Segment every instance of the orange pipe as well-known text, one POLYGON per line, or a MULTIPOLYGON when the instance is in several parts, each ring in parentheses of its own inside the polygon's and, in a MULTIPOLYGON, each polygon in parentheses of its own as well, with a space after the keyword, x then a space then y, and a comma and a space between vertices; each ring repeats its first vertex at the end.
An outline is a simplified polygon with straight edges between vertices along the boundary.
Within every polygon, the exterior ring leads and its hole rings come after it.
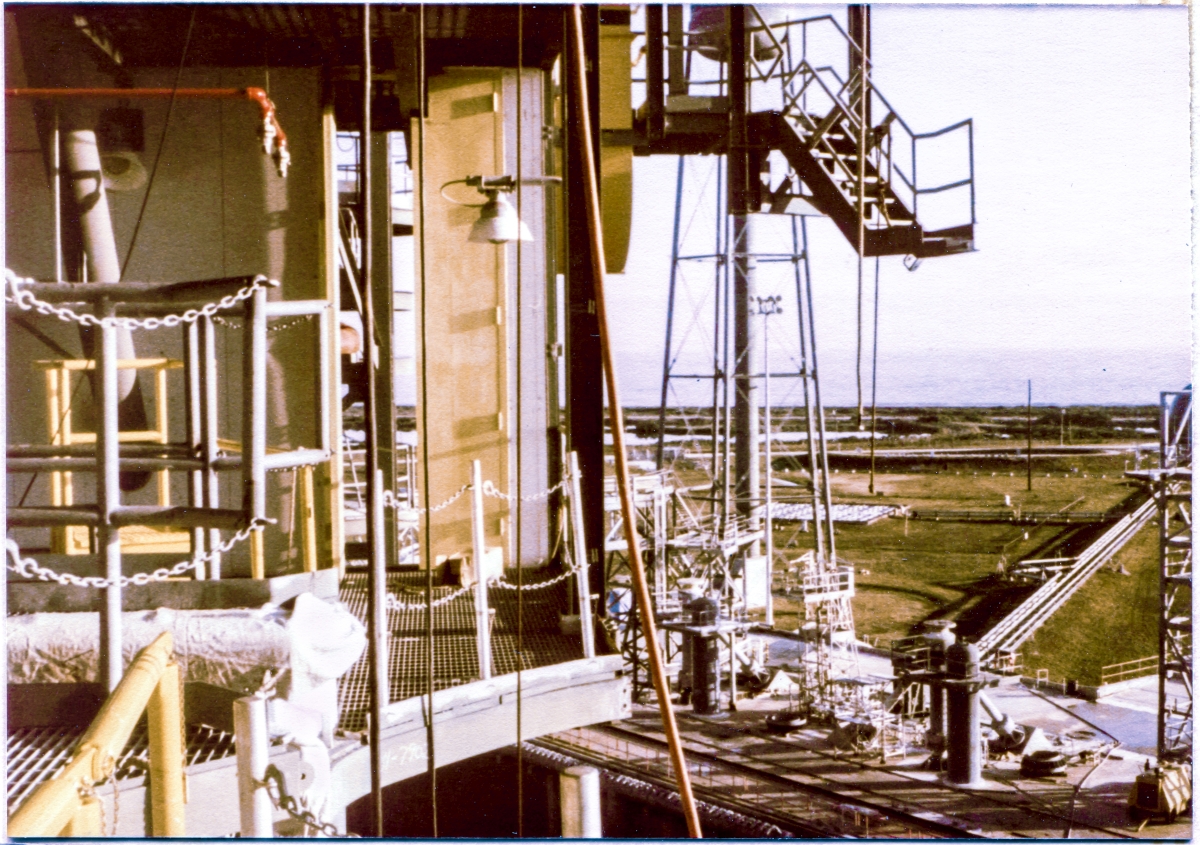
POLYGON ((275 105, 264 89, 256 87, 242 88, 11 88, 4 90, 7 97, 35 99, 100 99, 105 98, 128 99, 178 98, 193 99, 241 99, 253 102, 259 105, 264 123, 268 123, 274 128, 277 157, 287 150, 287 138, 277 118, 275 105))

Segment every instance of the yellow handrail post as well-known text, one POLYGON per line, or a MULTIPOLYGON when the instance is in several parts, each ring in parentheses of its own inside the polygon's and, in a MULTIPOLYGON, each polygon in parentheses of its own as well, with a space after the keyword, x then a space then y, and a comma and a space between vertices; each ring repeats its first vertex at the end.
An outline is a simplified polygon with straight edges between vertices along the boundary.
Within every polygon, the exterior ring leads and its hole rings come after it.
POLYGON ((176 837, 185 835, 185 823, 183 773, 183 752, 180 671, 179 664, 172 662, 165 669, 147 704, 149 742, 149 770, 152 804, 151 811, 152 835, 156 837, 176 837))
POLYGON ((313 466, 303 466, 300 471, 300 488, 299 492, 301 523, 302 558, 304 566, 304 571, 309 573, 317 571, 317 536, 315 512, 314 475, 313 466))
MULTIPOLYGON (((84 801, 80 789, 115 775, 114 766, 167 667, 172 664, 173 641, 170 632, 164 632, 139 653, 82 738, 71 761, 52 778, 41 784, 15 811, 8 821, 8 834, 11 838, 61 835, 68 826, 74 827, 76 818, 84 801)), ((179 730, 181 722, 176 715, 175 730, 179 730)))
POLYGON ((97 838, 105 835, 103 828, 103 813, 101 801, 94 796, 89 796, 83 800, 72 818, 62 832, 63 837, 80 837, 97 838))

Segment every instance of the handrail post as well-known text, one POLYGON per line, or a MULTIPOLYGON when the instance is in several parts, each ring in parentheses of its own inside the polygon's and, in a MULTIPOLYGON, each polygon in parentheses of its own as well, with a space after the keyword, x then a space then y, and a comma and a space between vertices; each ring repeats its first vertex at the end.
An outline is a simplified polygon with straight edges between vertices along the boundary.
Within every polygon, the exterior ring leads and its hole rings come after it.
POLYGON ((272 838, 274 834, 272 805, 265 783, 269 752, 266 710, 266 700, 255 696, 239 698, 233 704, 236 749, 241 836, 255 838, 272 838))
POLYGON ((103 828, 103 806, 100 800, 94 796, 90 796, 82 800, 78 809, 61 832, 62 837, 73 837, 99 838, 105 835, 103 828))
POLYGON ((490 627, 487 586, 484 570, 485 544, 483 494, 481 464, 480 460, 473 460, 471 486, 472 555, 476 581, 475 588, 476 639, 480 676, 481 680, 488 680, 491 676, 491 660, 490 627))
POLYGON ((571 451, 568 456, 570 487, 568 502, 571 520, 572 554, 577 571, 577 578, 581 632, 584 658, 595 657, 594 629, 584 531, 581 486, 581 474, 578 464, 578 457, 576 451, 571 451))
POLYGON ((180 668, 178 663, 172 662, 166 666, 147 704, 151 798, 152 835, 156 837, 179 837, 185 835, 184 787, 183 757, 184 749, 180 668))

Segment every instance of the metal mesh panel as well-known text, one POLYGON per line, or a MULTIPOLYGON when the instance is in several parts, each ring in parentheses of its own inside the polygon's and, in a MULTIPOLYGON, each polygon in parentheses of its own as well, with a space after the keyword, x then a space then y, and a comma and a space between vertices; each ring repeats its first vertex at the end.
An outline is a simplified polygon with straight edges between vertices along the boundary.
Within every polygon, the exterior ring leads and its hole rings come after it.
MULTIPOLYGON (((489 608, 495 611, 492 632, 493 674, 499 675, 581 658, 582 648, 579 636, 563 636, 559 629, 559 615, 566 606, 566 584, 521 593, 519 614, 517 591, 492 587, 488 592, 489 608), (523 634, 518 656, 518 621, 523 634)), ((476 680, 480 677, 475 637, 475 594, 467 593, 433 610, 434 687, 436 691, 476 680)), ((395 701, 428 693, 429 671, 425 609, 388 610, 389 646, 389 684, 391 700, 395 701)), ((366 653, 339 684, 340 726, 345 731, 363 731, 369 704, 369 668, 366 653)), ((426 574, 421 571, 388 574, 388 591, 405 604, 423 604, 426 574)), ((341 586, 341 600, 364 622, 367 610, 366 573, 348 573, 341 586)), ((434 602, 454 592, 458 587, 435 585, 433 593, 434 602)), ((527 585, 546 579, 546 574, 525 572, 523 578, 527 585)), ((516 584, 516 571, 508 571, 504 580, 516 584)))
MULTIPOLYGON (((76 744, 86 730, 85 726, 66 727, 33 727, 17 729, 9 733, 7 740, 7 804, 9 813, 40 784, 48 779, 70 760, 76 744)), ((188 767, 235 754, 233 735, 206 726, 189 724, 186 729, 186 753, 188 767)), ((125 780, 140 777, 148 771, 148 734, 144 724, 138 724, 117 761, 117 780, 125 780)))

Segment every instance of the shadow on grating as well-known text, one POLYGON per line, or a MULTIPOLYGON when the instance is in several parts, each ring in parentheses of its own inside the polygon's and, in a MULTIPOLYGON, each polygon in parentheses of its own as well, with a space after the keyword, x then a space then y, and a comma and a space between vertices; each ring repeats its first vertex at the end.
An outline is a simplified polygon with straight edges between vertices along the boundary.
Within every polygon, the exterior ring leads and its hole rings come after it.
MULTIPOLYGON (((495 611, 492 633, 493 675, 501 675, 582 658, 582 646, 578 636, 563 636, 559 629, 559 615, 566 606, 567 586, 561 582, 551 587, 521 592, 493 587, 488 590, 489 607, 495 611)), ((433 610, 433 688, 440 690, 477 680, 480 674, 475 638, 474 593, 466 593, 433 610)), ((428 693, 429 663, 426 634, 426 612, 423 608, 387 611, 390 634, 388 671, 391 700, 396 701, 428 693)), ((364 731, 369 703, 369 668, 366 653, 339 683, 340 726, 344 731, 364 731)), ((423 604, 425 597, 425 574, 420 571, 388 574, 388 591, 405 604, 423 604)), ((366 573, 348 573, 341 585, 341 599, 357 617, 365 622, 368 602, 366 573)), ((550 577, 541 572, 526 572, 522 574, 524 584, 535 584, 550 577)), ((434 601, 454 593, 456 586, 434 586, 434 601)), ((517 584, 516 570, 506 571, 504 580, 517 584)))

